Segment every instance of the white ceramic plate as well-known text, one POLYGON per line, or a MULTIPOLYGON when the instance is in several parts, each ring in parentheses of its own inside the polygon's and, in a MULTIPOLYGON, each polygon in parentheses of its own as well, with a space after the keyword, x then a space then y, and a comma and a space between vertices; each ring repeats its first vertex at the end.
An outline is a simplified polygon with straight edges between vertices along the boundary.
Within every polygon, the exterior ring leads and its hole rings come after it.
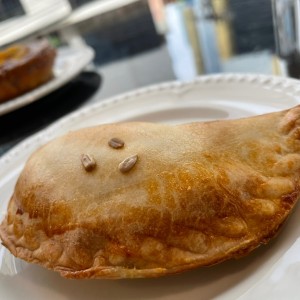
MULTIPOLYGON (((299 205, 291 216, 278 237, 265 246, 261 247, 245 258, 230 261, 208 268, 203 268, 178 275, 155 279, 124 280, 116 281, 94 280, 77 281, 63 279, 57 274, 35 265, 29 265, 17 275, 13 276, 0 275, 0 299, 14 300, 19 299, 39 300, 92 299, 229 299, 299 299, 300 265, 300 233, 299 218, 300 208, 299 205)), ((300 87, 297 81, 266 76, 248 75, 220 75, 214 76, 202 77, 190 83, 168 83, 143 89, 86 107, 62 119, 50 127, 24 141, 0 159, 0 190, 1 200, 0 211, 4 212, 4 208, 11 194, 18 175, 28 156, 37 148, 51 139, 72 130, 101 123, 139 120, 170 123, 176 123, 205 120, 237 118, 275 111, 292 107, 299 103, 300 87)))
POLYGON ((81 72, 86 65, 92 60, 94 56, 94 52, 92 48, 86 46, 78 48, 66 47, 62 47, 58 49, 56 58, 54 66, 54 78, 46 83, 38 87, 33 90, 13 99, 6 102, 0 104, 0 116, 17 109, 27 105, 37 100, 53 91, 62 86, 68 82, 81 72))

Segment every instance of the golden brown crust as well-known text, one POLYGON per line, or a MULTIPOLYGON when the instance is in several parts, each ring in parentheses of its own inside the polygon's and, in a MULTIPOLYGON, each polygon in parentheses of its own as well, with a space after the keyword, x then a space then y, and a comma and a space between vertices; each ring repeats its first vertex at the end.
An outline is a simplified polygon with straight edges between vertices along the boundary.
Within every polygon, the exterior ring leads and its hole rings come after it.
POLYGON ((42 40, 26 44, 22 44, 14 45, 4 50, 0 51, 0 103, 16 97, 28 91, 33 89, 49 80, 53 77, 53 66, 56 53, 55 49, 51 47, 46 40, 42 40))
POLYGON ((196 123, 175 126, 141 123, 113 124, 84 129, 70 133, 41 148, 29 159, 18 181, 8 209, 8 215, 0 227, 0 236, 5 246, 16 256, 30 262, 38 263, 68 278, 113 278, 156 277, 180 272, 201 266, 209 266, 231 258, 235 258, 245 255, 274 236, 289 214, 299 197, 300 143, 300 106, 291 110, 239 120, 196 123), (120 162, 136 153, 139 158, 127 173, 121 173, 118 167, 120 162), (87 172, 80 160, 83 154, 90 155, 96 163, 95 167, 87 172), (107 142, 116 135, 126 143, 122 149, 113 149, 107 142))

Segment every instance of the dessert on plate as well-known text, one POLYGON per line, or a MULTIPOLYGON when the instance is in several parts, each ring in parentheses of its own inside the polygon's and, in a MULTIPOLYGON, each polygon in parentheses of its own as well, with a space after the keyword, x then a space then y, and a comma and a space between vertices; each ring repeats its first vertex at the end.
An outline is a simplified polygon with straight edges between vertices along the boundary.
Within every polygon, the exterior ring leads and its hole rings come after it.
POLYGON ((46 40, 42 39, 26 44, 16 44, 0 51, 0 103, 13 99, 33 89, 50 80, 53 76, 53 67, 56 55, 56 51, 46 40))

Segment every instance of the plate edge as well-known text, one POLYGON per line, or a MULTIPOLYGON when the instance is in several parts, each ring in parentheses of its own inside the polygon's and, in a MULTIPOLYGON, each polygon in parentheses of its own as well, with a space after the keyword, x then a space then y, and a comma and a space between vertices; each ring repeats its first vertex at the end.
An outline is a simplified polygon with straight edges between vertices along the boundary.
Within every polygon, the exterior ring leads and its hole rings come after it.
POLYGON ((217 74, 201 76, 197 77, 193 80, 184 82, 180 81, 172 81, 148 86, 114 96, 90 105, 84 107, 64 116, 40 131, 28 137, 16 145, 1 157, 0 158, 0 167, 8 164, 20 152, 24 150, 34 143, 38 143, 42 139, 47 141, 53 138, 53 133, 67 122, 72 122, 83 116, 100 109, 118 104, 122 102, 129 101, 137 97, 147 95, 161 91, 169 90, 176 93, 180 93, 196 85, 199 85, 213 83, 244 83, 263 86, 264 88, 280 92, 293 97, 300 97, 300 82, 295 79, 277 76, 268 75, 246 74, 234 74, 229 73, 225 74, 217 74))

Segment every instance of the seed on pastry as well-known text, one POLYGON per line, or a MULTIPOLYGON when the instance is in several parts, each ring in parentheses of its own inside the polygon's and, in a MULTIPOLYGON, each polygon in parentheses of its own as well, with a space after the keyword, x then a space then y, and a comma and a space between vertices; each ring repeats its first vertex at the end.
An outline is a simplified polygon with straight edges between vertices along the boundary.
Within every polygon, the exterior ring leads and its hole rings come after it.
POLYGON ((96 163, 94 159, 91 155, 86 154, 82 154, 81 156, 81 160, 82 164, 87 172, 89 172, 93 170, 96 166, 96 163))
POLYGON ((129 171, 133 168, 137 161, 138 157, 138 155, 133 155, 129 157, 122 161, 119 165, 119 170, 123 173, 125 173, 129 171))
POLYGON ((124 142, 124 141, 118 138, 114 138, 110 139, 108 143, 110 147, 115 148, 113 149, 118 149, 123 148, 125 143, 124 142))

